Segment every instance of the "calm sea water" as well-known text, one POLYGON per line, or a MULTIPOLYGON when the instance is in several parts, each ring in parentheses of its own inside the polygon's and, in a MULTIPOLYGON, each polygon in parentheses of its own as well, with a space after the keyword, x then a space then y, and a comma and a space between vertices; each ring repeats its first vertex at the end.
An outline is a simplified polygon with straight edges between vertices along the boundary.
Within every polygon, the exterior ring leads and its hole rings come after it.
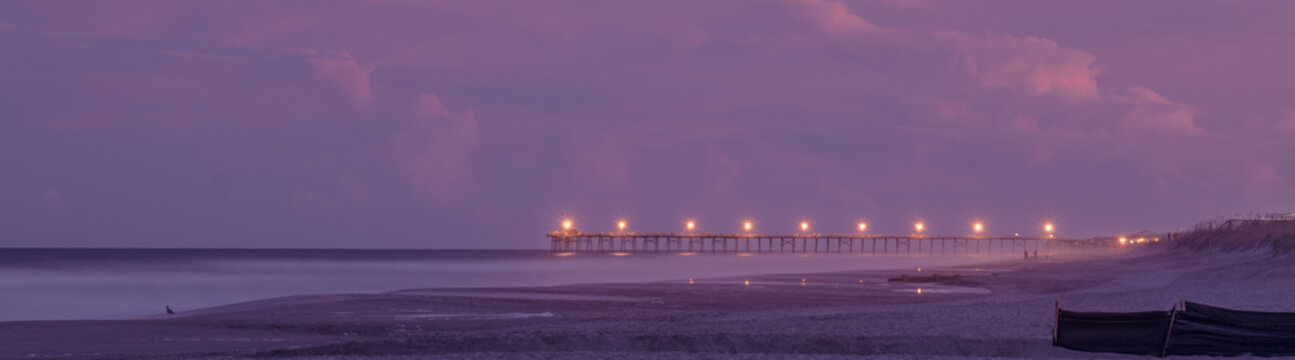
POLYGON ((1012 255, 975 257, 901 256, 846 254, 775 255, 639 254, 624 256, 582 254, 559 256, 543 250, 315 250, 293 249, 0 249, 0 321, 63 319, 106 319, 141 317, 161 314, 166 304, 179 311, 280 296, 306 294, 380 292, 417 288, 544 286, 582 283, 659 281, 760 274, 908 268, 957 265, 1006 259, 1012 255))

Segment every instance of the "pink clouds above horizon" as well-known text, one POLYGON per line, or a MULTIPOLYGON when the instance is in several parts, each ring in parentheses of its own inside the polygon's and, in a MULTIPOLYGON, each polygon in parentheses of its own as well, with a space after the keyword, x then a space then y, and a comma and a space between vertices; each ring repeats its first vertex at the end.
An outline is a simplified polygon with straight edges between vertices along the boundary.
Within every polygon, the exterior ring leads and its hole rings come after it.
POLYGON ((566 213, 594 228, 628 216, 638 229, 674 230, 682 216, 696 217, 716 232, 743 219, 849 225, 863 217, 880 232, 900 232, 915 218, 955 234, 973 220, 985 220, 993 231, 1029 232, 1044 218, 1079 236, 1177 228, 1205 218, 1245 211, 1293 211, 1295 75, 1280 58, 1295 55, 1290 18, 1295 6, 1277 2, 1074 2, 1045 6, 1033 1, 993 2, 775 0, 686 2, 480 1, 194 2, 7 2, 0 7, 0 176, 0 246, 401 247, 542 247, 540 234, 566 213))

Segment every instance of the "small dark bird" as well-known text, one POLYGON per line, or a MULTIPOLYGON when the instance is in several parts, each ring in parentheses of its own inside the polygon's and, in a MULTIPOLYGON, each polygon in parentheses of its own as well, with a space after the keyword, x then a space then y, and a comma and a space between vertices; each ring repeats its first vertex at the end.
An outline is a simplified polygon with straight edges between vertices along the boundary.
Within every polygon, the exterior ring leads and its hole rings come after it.
POLYGON ((168 304, 166 307, 166 312, 168 315, 172 315, 176 314, 169 306, 168 304))

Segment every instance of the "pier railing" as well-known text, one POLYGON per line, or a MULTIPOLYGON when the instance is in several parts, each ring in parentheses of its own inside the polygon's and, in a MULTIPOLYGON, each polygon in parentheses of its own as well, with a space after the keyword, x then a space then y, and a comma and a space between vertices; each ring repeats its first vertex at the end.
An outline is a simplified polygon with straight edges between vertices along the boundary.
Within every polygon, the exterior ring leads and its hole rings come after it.
POLYGON ((787 235, 753 234, 671 233, 583 233, 571 231, 556 231, 548 234, 553 252, 702 252, 725 253, 729 252, 752 253, 788 252, 795 253, 823 252, 854 253, 967 254, 1048 251, 1053 247, 1062 245, 1083 247, 1092 245, 1090 241, 1078 239, 1064 239, 1051 237, 993 236, 955 236, 836 234, 793 234, 787 235))

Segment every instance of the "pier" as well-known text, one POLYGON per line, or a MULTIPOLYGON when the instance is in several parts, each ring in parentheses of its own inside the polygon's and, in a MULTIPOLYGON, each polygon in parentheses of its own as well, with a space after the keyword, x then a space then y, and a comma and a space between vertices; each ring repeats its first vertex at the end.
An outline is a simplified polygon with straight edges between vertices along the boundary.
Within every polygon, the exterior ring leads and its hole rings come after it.
POLYGON ((1050 236, 1036 237, 1008 236, 955 236, 836 234, 804 234, 782 235, 763 234, 659 233, 583 233, 572 231, 556 231, 548 233, 552 252, 599 253, 684 252, 735 253, 857 253, 890 254, 979 254, 1048 251, 1059 245, 1083 246, 1082 240, 1054 238, 1050 236))

